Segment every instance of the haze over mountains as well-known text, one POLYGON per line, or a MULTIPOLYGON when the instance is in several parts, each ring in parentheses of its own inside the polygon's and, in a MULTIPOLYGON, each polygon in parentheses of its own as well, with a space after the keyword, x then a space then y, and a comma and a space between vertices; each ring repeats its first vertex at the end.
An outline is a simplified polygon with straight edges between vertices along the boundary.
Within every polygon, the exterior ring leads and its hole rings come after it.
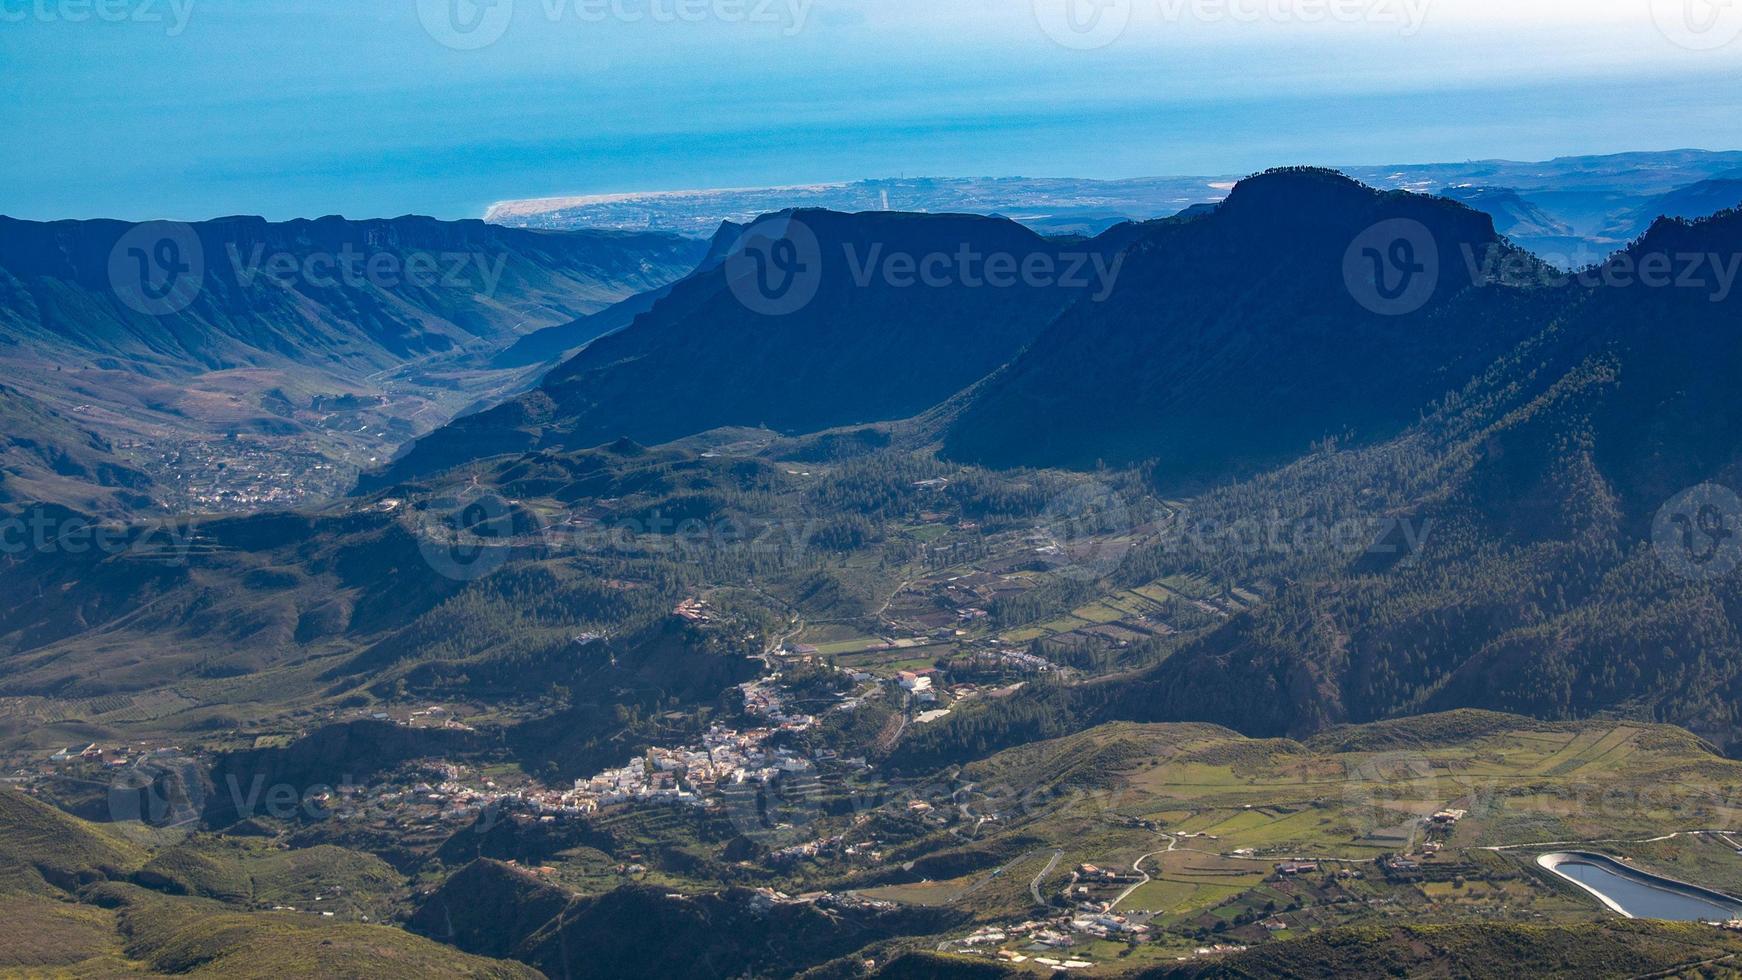
MULTIPOLYGON (((304 502, 341 491, 359 469, 479 399, 491 399, 531 381, 525 370, 491 370, 488 359, 527 333, 573 320, 686 274, 702 253, 700 244, 670 235, 605 232, 545 233, 411 217, 358 223, 334 217, 278 224, 242 217, 186 225, 138 226, 102 221, 39 223, 0 219, 0 362, 7 367, 15 449, 26 417, 100 429, 105 446, 70 437, 60 440, 105 457, 101 464, 8 453, 10 477, 46 487, 41 470, 79 472, 106 466, 110 485, 133 485, 132 505, 149 496, 178 509, 231 509, 304 502), (188 272, 186 301, 160 307, 121 298, 132 269, 128 234, 157 239, 200 263, 188 272), (255 447, 261 473, 220 472, 209 441, 226 437, 255 447), (159 474, 151 490, 116 474, 129 468, 159 474), (296 475, 269 468, 273 457, 297 460, 296 475)), ((9 500, 26 494, 0 488, 9 500)))
MULTIPOLYGON (((1172 216, 1194 205, 1222 200, 1241 175, 1099 180, 1043 178, 896 178, 791 187, 634 193, 508 201, 491 206, 484 220, 518 227, 653 229, 707 237, 722 221, 747 222, 760 215, 795 207, 844 211, 889 210, 1002 214, 1045 234, 1096 234, 1120 222, 1172 216)), ((1742 153, 1682 150, 1561 158, 1535 163, 1495 160, 1388 166, 1341 166, 1338 170, 1372 187, 1452 196, 1492 215, 1501 234, 1564 268, 1593 263, 1637 237, 1655 216, 1702 217, 1735 203, 1710 202, 1691 187, 1707 180, 1734 179, 1742 172, 1742 153)))
MULTIPOLYGON (((0 270, 14 428, 9 499, 46 497, 113 514, 158 506, 222 510, 293 504, 333 496, 405 444, 453 417, 483 410, 536 384, 545 369, 599 336, 624 332, 551 377, 564 393, 547 405, 542 392, 466 426, 488 442, 490 422, 523 411, 510 444, 580 446, 624 435, 655 441, 719 425, 770 425, 785 432, 899 418, 941 403, 1033 341, 1044 345, 1027 363, 1067 354, 1070 327, 1041 332, 1062 304, 1017 302, 1002 330, 912 359, 930 378, 868 381, 887 366, 876 351, 845 348, 860 366, 807 377, 782 353, 727 385, 737 401, 714 406, 689 383, 680 399, 650 397, 649 377, 680 378, 684 358, 646 345, 725 341, 704 309, 686 315, 695 339, 649 323, 627 330, 710 252, 704 241, 649 232, 584 231, 567 236, 411 218, 356 223, 333 218, 281 224, 235 217, 193 226, 210 282, 187 308, 159 317, 128 308, 110 289, 110 253, 128 226, 108 222, 5 223, 0 270), (389 276, 321 278, 319 261, 352 251, 386 260, 389 276), (845 393, 826 416, 801 410, 818 382, 845 393), (293 487, 272 489, 266 475, 277 452, 297 461, 293 487), (220 465, 213 438, 238 440, 248 462, 220 465), (402 272, 411 254, 431 260, 426 283, 408 284, 402 272)), ((1698 218, 1735 202, 1742 155, 1683 151, 1516 164, 1493 162, 1357 170, 1375 186, 1444 192, 1493 218, 1497 234, 1562 266, 1595 258, 1641 234, 1658 214, 1698 218)), ((751 219, 760 204, 794 199, 872 208, 946 208, 1003 213, 1032 229, 1096 234, 1089 248, 1111 257, 1121 218, 1163 216, 1220 197, 1233 180, 1184 178, 1125 182, 924 180, 497 207, 495 220, 566 227, 582 222, 693 233, 710 226, 716 262, 742 226, 713 227, 720 214, 751 219)), ((1121 449, 1118 423, 1095 434, 1093 451, 1065 427, 1067 412, 1036 429, 1039 438, 1075 440, 1074 447, 1033 452, 1027 462, 1141 459, 1145 448, 1121 449)), ((1054 381, 1017 363, 981 396, 1013 411, 1059 396, 1084 409, 1083 390, 1040 393, 1054 381)), ((1304 413, 1278 440, 1271 462, 1344 423, 1367 436, 1388 430, 1356 418, 1304 413)), ((1407 402, 1494 351, 1480 343, 1456 366, 1418 360, 1429 377, 1394 378, 1407 402)), ((971 459, 1018 461, 991 444, 996 426, 978 435, 941 421, 950 450, 971 459)), ((1214 442, 1213 429, 1174 412, 1180 431, 1214 442)), ((1141 401, 1163 399, 1173 380, 1147 379, 1141 401)), ((437 444, 457 437, 457 428, 416 450, 441 466, 437 444)), ((985 247, 1032 250, 1032 244, 990 237, 985 247)), ((1158 347, 1139 360, 1184 364, 1158 347)), ((961 309, 941 315, 986 319, 990 314, 961 309)), ((1210 405, 1182 392, 1179 405, 1210 405)), ((841 336, 866 334, 840 322, 841 336)), ((730 371, 742 362, 715 356, 730 371)))

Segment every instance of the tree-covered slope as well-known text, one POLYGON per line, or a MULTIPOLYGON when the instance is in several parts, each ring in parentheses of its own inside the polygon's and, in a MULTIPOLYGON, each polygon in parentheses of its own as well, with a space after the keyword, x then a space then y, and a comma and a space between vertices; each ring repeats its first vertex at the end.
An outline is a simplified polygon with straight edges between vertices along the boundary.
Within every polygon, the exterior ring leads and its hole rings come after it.
POLYGON ((945 455, 995 466, 1091 466, 1156 460, 1157 477, 1172 488, 1195 486, 1285 463, 1325 438, 1378 441, 1414 424, 1431 401, 1461 386, 1497 356, 1547 324, 1563 295, 1557 290, 1487 283, 1481 270, 1531 265, 1495 235, 1490 217, 1444 199, 1374 191, 1331 172, 1276 171, 1242 181, 1210 215, 1145 225, 1126 256, 1116 290, 1103 302, 1079 301, 1009 366, 970 394, 944 433, 945 455), (1414 282, 1392 276, 1385 289, 1410 287, 1393 302, 1378 291, 1361 244, 1368 239, 1385 262, 1395 241, 1406 243, 1414 282))
POLYGON ((1642 269, 1657 256, 1742 255, 1742 213, 1731 212, 1700 223, 1664 221, 1611 266, 1610 284, 1587 290, 1555 326, 1501 361, 1408 438, 1381 449, 1299 464, 1266 481, 1266 500, 1298 514, 1301 502, 1355 485, 1383 500, 1395 485, 1423 539, 1408 556, 1364 554, 1326 570, 1298 567, 1273 604, 1238 618, 1160 669, 1124 699, 1129 710, 1236 723, 1247 731, 1304 732, 1335 723, 1466 705, 1561 718, 1615 710, 1688 725, 1727 745, 1738 733, 1734 704, 1742 690, 1742 588, 1733 560, 1739 516, 1728 492, 1742 477, 1742 331, 1737 330, 1739 299, 1711 277, 1681 286, 1620 277, 1621 262, 1642 269))

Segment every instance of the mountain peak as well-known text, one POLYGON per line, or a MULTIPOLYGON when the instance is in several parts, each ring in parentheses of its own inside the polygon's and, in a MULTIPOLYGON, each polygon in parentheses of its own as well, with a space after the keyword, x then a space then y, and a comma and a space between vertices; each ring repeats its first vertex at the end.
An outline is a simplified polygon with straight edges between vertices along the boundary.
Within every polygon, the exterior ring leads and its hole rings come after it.
POLYGON ((1442 246, 1464 243, 1486 244, 1498 240, 1492 217, 1455 200, 1403 191, 1380 191, 1332 169, 1304 166, 1273 169, 1244 179, 1235 186, 1217 213, 1231 220, 1273 226, 1281 232, 1319 226, 1341 233, 1388 219, 1410 219, 1424 224, 1442 246))
POLYGON ((1313 167, 1291 167, 1268 170, 1241 180, 1232 189, 1224 203, 1224 210, 1239 211, 1245 209, 1281 207, 1286 210, 1331 209, 1350 210, 1361 207, 1379 197, 1379 192, 1337 171, 1313 167))

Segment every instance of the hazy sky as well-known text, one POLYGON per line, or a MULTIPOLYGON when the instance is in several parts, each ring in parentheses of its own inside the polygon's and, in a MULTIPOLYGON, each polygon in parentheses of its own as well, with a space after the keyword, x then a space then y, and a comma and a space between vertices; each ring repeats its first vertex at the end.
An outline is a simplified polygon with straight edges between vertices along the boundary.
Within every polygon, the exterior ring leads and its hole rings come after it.
POLYGON ((0 106, 0 212, 22 217, 200 218, 229 213, 475 216, 494 200, 573 193, 810 182, 893 175, 1119 176, 1240 173, 1284 163, 1377 164, 1687 147, 1742 149, 1742 0, 1339 0, 234 0, 0 0, 0 62, 8 82, 0 106))

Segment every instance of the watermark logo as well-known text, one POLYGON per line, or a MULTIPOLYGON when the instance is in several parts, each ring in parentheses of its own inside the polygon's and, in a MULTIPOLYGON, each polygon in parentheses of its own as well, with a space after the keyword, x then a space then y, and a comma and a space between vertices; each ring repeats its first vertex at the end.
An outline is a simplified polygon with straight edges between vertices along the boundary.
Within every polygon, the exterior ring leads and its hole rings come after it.
POLYGON ((749 523, 727 515, 708 518, 671 516, 657 510, 644 514, 599 518, 577 514, 561 515, 542 525, 541 544, 548 553, 661 555, 677 561, 695 561, 707 558, 755 558, 760 564, 772 561, 785 565, 802 565, 814 549, 838 546, 851 538, 832 534, 828 523, 817 519, 749 523))
MULTIPOLYGON (((602 23, 676 25, 710 22, 757 27, 778 27, 782 36, 793 37, 805 29, 813 0, 539 0, 535 14, 550 24, 576 23, 594 25, 602 23)), ((418 0, 418 16, 427 34, 437 42, 452 49, 466 51, 482 49, 498 41, 506 33, 514 17, 514 0, 418 0)))
POLYGON ((1063 289, 1088 292, 1091 302, 1103 302, 1113 294, 1125 259, 1125 253, 1108 254, 1090 251, 1033 251, 1021 254, 1004 251, 983 253, 964 242, 953 251, 938 250, 920 254, 902 250, 887 250, 882 243, 873 243, 862 250, 856 243, 843 244, 843 254, 850 278, 858 288, 868 288, 876 281, 894 289, 924 288, 1063 289))
POLYGON ((766 847, 780 847, 812 837, 812 828, 824 815, 824 788, 813 772, 787 773, 767 782, 744 781, 727 787, 718 795, 721 808, 738 833, 766 847))
POLYGON ((1653 18, 1659 31, 1673 44, 1694 51, 1711 51, 1728 46, 1742 36, 1742 0, 1654 0, 1651 4, 1653 18))
POLYGON ((1479 251, 1468 243, 1460 246, 1472 283, 1480 288, 1495 284, 1557 288, 1575 285, 1588 289, 1615 288, 1677 289, 1705 293, 1709 303, 1723 303, 1730 299, 1742 274, 1742 253, 1701 252, 1623 251, 1597 262, 1589 252, 1569 255, 1547 253, 1537 256, 1493 244, 1479 251))
POLYGON ((807 22, 813 0, 540 0, 547 20, 558 22, 570 16, 584 23, 599 23, 614 21, 619 23, 692 24, 711 21, 735 25, 778 26, 784 36, 790 37, 802 32, 807 22))
POLYGON ((1284 515, 1277 512, 1220 520, 1184 510, 1159 524, 1159 545, 1169 553, 1207 558, 1235 555, 1256 556, 1316 555, 1348 559, 1366 556, 1403 563, 1415 561, 1427 547, 1436 525, 1434 517, 1370 516, 1325 520, 1309 515, 1284 515))
POLYGON ((1094 50, 1109 46, 1123 36, 1130 26, 1134 5, 1132 0, 1034 0, 1033 9, 1040 29, 1057 44, 1073 50, 1094 50))
POLYGON ((745 231, 733 245, 723 266, 730 291, 746 309, 761 316, 785 316, 803 309, 814 299, 820 288, 823 275, 821 247, 815 234, 801 219, 790 214, 761 219, 745 231))
MULTIPOLYGON (((891 289, 1062 289, 1086 293, 1092 302, 1103 302, 1113 295, 1127 255, 1085 250, 982 251, 965 241, 953 248, 919 252, 889 247, 884 241, 846 242, 839 244, 844 281, 861 290, 878 285, 891 289)), ((784 316, 805 308, 819 293, 823 277, 823 249, 813 230, 796 216, 782 215, 763 219, 739 236, 722 266, 731 293, 751 312, 765 316, 784 316)))
POLYGON ((1131 534, 1136 524, 1131 510, 1122 496, 1106 485, 1092 480, 1075 484, 1048 500, 1038 522, 1037 551, 1044 562, 1061 575, 1080 580, 1091 581, 1110 575, 1120 567, 1131 547, 1131 534))
POLYGON ((195 0, 0 0, 0 23, 21 23, 25 21, 79 23, 94 21, 106 23, 167 24, 165 35, 178 38, 186 29, 191 19, 195 0))
POLYGON ((86 516, 37 506, 17 515, 0 518, 0 560, 20 561, 39 554, 117 556, 171 566, 187 565, 195 555, 217 550, 217 546, 202 540, 197 522, 190 520, 155 519, 128 524, 96 521, 86 516))
POLYGON ((178 754, 144 757, 121 769, 108 785, 107 800, 110 819, 123 833, 155 843, 167 843, 184 838, 198 828, 205 806, 206 792, 202 769, 195 760, 178 754))
POLYGON ((507 501, 492 491, 468 487, 436 495, 416 511, 414 520, 421 554, 430 567, 443 576, 456 581, 471 582, 487 576, 503 566, 512 555, 515 532, 514 511, 507 501))
POLYGON ((1418 311, 1431 300, 1438 286, 1440 272, 1438 244, 1427 227, 1412 219, 1390 219, 1371 226, 1354 239, 1346 250, 1343 263, 1344 280, 1351 296, 1368 311, 1384 316, 1402 316, 1418 311))
POLYGON ((1189 20, 1205 23, 1231 23, 1245 25, 1264 23, 1285 24, 1362 24, 1397 25, 1405 36, 1414 36, 1424 26, 1434 0, 1158 0, 1163 20, 1171 24, 1189 20))
POLYGON ((1408 800, 1440 800, 1457 789, 1438 778, 1431 761, 1423 754, 1407 751, 1390 751, 1361 757, 1348 765, 1343 782, 1343 811, 1355 839, 1396 840, 1398 850, 1404 850, 1412 839, 1417 818, 1410 812, 1408 800))
POLYGON ((446 47, 463 51, 478 50, 493 44, 505 34, 513 18, 514 0, 418 0, 418 17, 429 37, 446 47))
POLYGON ((204 251, 198 235, 189 224, 154 220, 134 226, 118 239, 109 256, 108 271, 111 287, 123 304, 136 311, 151 316, 173 315, 187 308, 199 296, 205 277, 204 251))
POLYGON ((452 250, 436 252, 417 250, 402 253, 372 248, 360 248, 348 241, 335 251, 267 252, 264 244, 256 243, 246 252, 232 242, 224 249, 237 284, 246 289, 261 284, 287 289, 376 289, 393 291, 405 288, 454 291, 494 297, 506 270, 507 254, 452 250))
POLYGON ((1406 37, 1421 32, 1435 0, 1146 0, 1140 5, 1137 0, 1034 0, 1033 6, 1039 29, 1057 44, 1075 50, 1095 50, 1112 45, 1129 32, 1135 14, 1155 15, 1163 26, 1189 23, 1251 25, 1267 23, 1288 24, 1396 25, 1406 37))
POLYGON ((1660 562, 1674 574, 1691 581, 1711 581, 1730 575, 1742 562, 1742 498, 1727 487, 1708 483, 1690 488, 1668 501, 1657 514, 1652 529, 1653 546, 1660 562))

